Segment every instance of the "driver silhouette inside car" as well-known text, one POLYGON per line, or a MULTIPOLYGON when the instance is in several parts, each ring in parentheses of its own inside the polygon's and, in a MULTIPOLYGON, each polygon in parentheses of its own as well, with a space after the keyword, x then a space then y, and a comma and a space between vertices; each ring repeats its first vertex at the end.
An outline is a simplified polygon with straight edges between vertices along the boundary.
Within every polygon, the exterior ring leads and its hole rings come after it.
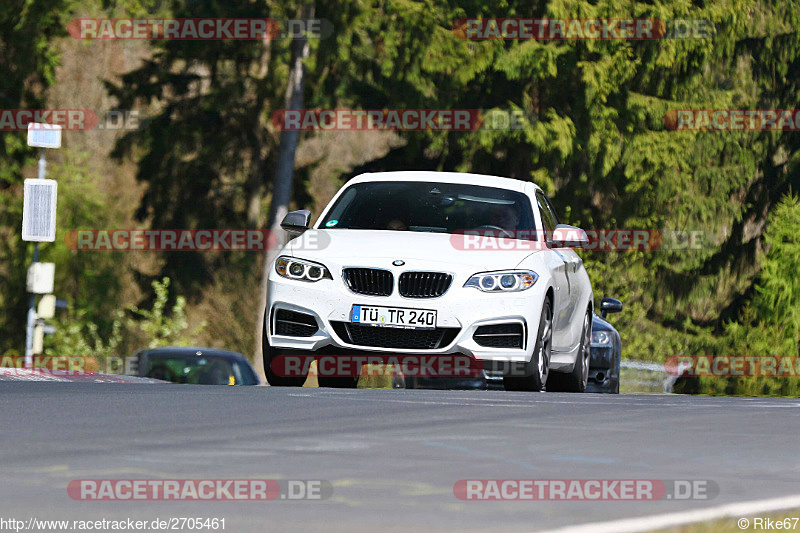
POLYGON ((500 204, 493 207, 490 212, 490 222, 482 228, 504 230, 497 236, 514 238, 521 218, 519 209, 516 204, 500 204))
POLYGON ((408 226, 402 220, 398 218, 394 218, 387 223, 386 229, 398 231, 404 231, 408 230, 408 226))

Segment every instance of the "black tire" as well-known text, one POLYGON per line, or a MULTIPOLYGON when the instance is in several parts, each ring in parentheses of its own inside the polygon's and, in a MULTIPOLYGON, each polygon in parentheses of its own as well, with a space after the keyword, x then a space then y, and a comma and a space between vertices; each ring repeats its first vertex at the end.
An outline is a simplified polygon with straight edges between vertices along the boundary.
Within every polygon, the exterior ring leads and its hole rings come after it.
POLYGON ((583 324, 580 351, 575 365, 571 373, 559 375, 558 379, 554 380, 552 384, 556 386, 558 391, 584 393, 588 383, 588 378, 590 359, 591 327, 591 311, 587 311, 583 324))
POLYGON ((525 376, 503 376, 503 383, 506 391, 543 391, 548 380, 552 341, 552 323, 553 315, 551 302, 548 297, 544 303, 539 323, 536 343, 531 361, 525 366, 525 376))
POLYGON ((321 375, 320 368, 320 362, 318 358, 317 363, 317 380, 319 388, 356 388, 358 383, 361 368, 357 369, 358 374, 354 375, 321 375))
POLYGON ((269 345, 266 333, 266 325, 262 324, 262 355, 265 374, 269 385, 279 387, 302 387, 308 376, 287 377, 278 375, 272 370, 271 366, 273 359, 281 353, 269 345))
POLYGON ((319 387, 336 388, 357 388, 358 381, 358 377, 333 377, 317 376, 319 387))

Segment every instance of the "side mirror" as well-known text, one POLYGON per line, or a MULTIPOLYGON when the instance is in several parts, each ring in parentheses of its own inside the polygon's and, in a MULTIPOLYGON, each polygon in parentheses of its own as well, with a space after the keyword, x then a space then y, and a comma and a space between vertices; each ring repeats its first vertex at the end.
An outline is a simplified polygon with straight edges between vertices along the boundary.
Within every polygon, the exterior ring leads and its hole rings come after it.
POLYGON ((608 313, 612 313, 621 312, 623 308, 622 303, 618 300, 613 298, 607 297, 603 297, 600 302, 601 317, 605 319, 608 313))
POLYGON ((583 247, 589 243, 588 237, 585 231, 577 227, 564 224, 558 224, 553 232, 552 236, 548 243, 555 248, 568 248, 583 247))
POLYGON ((281 227, 286 231, 290 233, 301 234, 305 232, 309 227, 311 212, 308 210, 299 210, 291 212, 286 215, 281 223, 281 227))

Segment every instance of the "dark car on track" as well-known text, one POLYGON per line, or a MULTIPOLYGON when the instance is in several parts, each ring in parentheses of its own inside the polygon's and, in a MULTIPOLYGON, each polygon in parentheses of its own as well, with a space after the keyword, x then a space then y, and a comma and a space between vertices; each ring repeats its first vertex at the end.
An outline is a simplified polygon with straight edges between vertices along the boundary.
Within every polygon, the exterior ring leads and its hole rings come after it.
POLYGON ((601 316, 593 315, 590 352, 589 379, 586 392, 594 392, 618 394, 620 378, 621 342, 619 332, 605 319, 608 313, 620 312, 622 308, 621 302, 613 298, 603 297, 600 303, 601 316))
POLYGON ((210 348, 188 347, 163 347, 137 351, 134 357, 138 359, 138 376, 152 378, 182 384, 218 385, 259 385, 260 381, 250 362, 240 353, 210 348))
MULTIPOLYGON (((618 331, 605 319, 608 313, 621 312, 622 304, 618 299, 603 297, 600 303, 601 316, 594 314, 592 318, 592 334, 590 350, 590 361, 589 376, 586 392, 619 394, 621 341, 618 331)), ((399 378, 394 381, 393 388, 450 389, 494 389, 499 390, 503 388, 502 379, 496 376, 488 375, 483 377, 459 378, 399 378)))

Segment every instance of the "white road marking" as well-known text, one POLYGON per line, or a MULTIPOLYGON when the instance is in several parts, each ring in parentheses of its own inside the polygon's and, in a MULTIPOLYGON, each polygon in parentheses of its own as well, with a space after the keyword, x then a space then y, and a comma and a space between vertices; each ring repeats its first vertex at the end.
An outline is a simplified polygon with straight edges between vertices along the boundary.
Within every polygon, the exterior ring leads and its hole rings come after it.
POLYGON ((383 394, 376 395, 368 394, 369 389, 345 390, 311 388, 304 392, 290 392, 286 396, 320 399, 333 397, 348 401, 390 404, 431 405, 447 408, 458 407, 496 407, 533 408, 540 406, 564 404, 569 405, 583 405, 601 408, 612 407, 616 408, 627 407, 643 409, 654 409, 671 408, 679 410, 696 412, 709 409, 729 409, 734 403, 739 407, 758 410, 779 409, 790 409, 789 415, 800 416, 798 409, 800 405, 795 398, 702 397, 666 394, 607 395, 556 393, 522 393, 487 391, 475 391, 470 394, 452 393, 456 391, 404 390, 376 389, 383 394))
MULTIPOLYGON (((662 402, 640 401, 641 397, 630 396, 626 395, 614 398, 600 398, 593 395, 579 395, 585 400, 567 399, 569 395, 544 394, 524 398, 502 399, 485 396, 458 397, 446 394, 433 398, 429 395, 415 395, 399 393, 396 398, 368 396, 361 391, 354 391, 349 393, 321 391, 316 395, 308 395, 312 397, 333 396, 348 400, 375 403, 390 403, 423 404, 451 407, 522 407, 529 408, 537 405, 554 404, 585 405, 604 407, 609 405, 631 407, 654 408, 675 407, 694 410, 705 408, 728 408, 730 404, 744 398, 718 398, 676 397, 672 395, 656 395, 668 400, 662 402), (551 399, 546 399, 549 395, 551 399)), ((797 408, 799 404, 788 399, 779 399, 775 402, 770 399, 761 399, 761 402, 753 402, 743 406, 750 408, 797 408)), ((295 393, 288 396, 300 396, 295 393)), ((568 398, 576 398, 575 394, 568 398)))
MULTIPOLYGON (((541 397, 512 400, 505 400, 475 397, 462 399, 450 396, 443 397, 435 400, 405 400, 401 397, 394 399, 389 398, 359 397, 360 392, 350 395, 338 394, 334 395, 351 401, 377 403, 397 403, 437 405, 441 407, 525 407, 529 408, 537 405, 556 404, 605 406, 609 405, 658 409, 665 407, 680 407, 695 411, 702 408, 726 408, 730 406, 730 402, 722 401, 715 402, 705 398, 704 403, 691 403, 687 401, 651 403, 638 402, 634 401, 628 402, 629 397, 621 398, 611 404, 602 403, 593 399, 584 401, 570 400, 547 400, 541 397)), ((770 409, 787 408, 796 409, 800 404, 795 402, 779 403, 768 403, 749 404, 744 407, 770 409)))
POLYGON ((682 526, 694 523, 730 518, 737 518, 786 510, 794 509, 800 507, 800 494, 784 497, 728 504, 700 510, 668 513, 643 517, 582 524, 544 531, 543 533, 637 533, 666 528, 682 526))

